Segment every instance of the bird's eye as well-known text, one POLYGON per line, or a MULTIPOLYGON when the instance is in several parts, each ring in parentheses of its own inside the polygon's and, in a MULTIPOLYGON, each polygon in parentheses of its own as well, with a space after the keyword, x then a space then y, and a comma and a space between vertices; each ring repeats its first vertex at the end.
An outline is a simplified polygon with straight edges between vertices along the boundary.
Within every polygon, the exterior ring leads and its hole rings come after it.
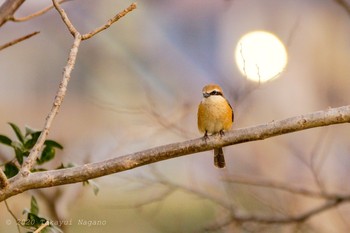
POLYGON ((210 95, 221 95, 221 92, 215 90, 211 92, 210 91, 210 95))

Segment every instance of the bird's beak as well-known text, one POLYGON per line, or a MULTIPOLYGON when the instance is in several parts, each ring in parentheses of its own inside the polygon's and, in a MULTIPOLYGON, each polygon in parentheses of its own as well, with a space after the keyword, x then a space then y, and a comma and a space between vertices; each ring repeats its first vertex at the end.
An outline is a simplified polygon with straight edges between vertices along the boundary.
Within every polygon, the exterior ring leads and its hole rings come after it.
POLYGON ((210 96, 210 93, 208 93, 204 92, 203 95, 204 98, 206 98, 210 96))

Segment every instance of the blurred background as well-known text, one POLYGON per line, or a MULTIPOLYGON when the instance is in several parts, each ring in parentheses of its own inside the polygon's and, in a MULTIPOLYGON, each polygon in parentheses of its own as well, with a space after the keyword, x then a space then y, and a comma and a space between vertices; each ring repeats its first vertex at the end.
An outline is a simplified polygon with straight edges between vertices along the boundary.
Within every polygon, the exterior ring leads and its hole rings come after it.
MULTIPOLYGON (((56 140, 65 147, 47 167, 52 169, 61 163, 81 164, 103 160, 161 145, 201 137, 197 129, 197 107, 202 97, 201 88, 210 82, 221 85, 235 112, 234 129, 255 125, 320 110, 349 104, 350 90, 350 15, 336 0, 217 0, 167 1, 145 0, 137 2, 138 8, 100 34, 82 43, 64 102, 54 122, 49 138, 56 140), (241 38, 254 31, 265 31, 275 36, 276 44, 262 44, 253 50, 259 54, 248 53, 241 38), (262 56, 267 63, 254 65, 255 56, 262 56), (271 70, 271 79, 262 77, 264 69, 271 70), (248 73, 258 74, 258 79, 252 80, 248 73), (253 60, 252 71, 248 71, 251 55, 253 60)), ((350 209, 347 203, 317 215, 302 224, 265 224, 235 222, 231 217, 234 212, 257 216, 296 216, 317 206, 325 200, 297 195, 289 192, 228 181, 238 179, 258 182, 262 180, 300 187, 320 192, 346 194, 350 192, 348 183, 350 160, 349 130, 346 125, 335 125, 281 136, 257 142, 246 143, 225 148, 227 169, 219 170, 213 167, 213 151, 173 159, 94 180, 100 189, 98 196, 94 195, 91 187, 77 184, 41 190, 32 190, 8 199, 11 210, 21 219, 23 208, 29 208, 30 196, 36 195, 42 216, 68 221, 62 228, 64 232, 307 232, 349 232, 350 209), (84 224, 83 221, 101 221, 99 226, 84 224)), ((40 31, 39 35, 8 48, 0 52, 0 134, 13 135, 7 122, 14 122, 23 128, 27 125, 41 130, 55 95, 73 40, 55 9, 43 15, 22 23, 7 22, 0 30, 0 45, 34 31, 40 31)), ((62 4, 69 17, 81 33, 85 33, 103 24, 117 13, 130 5, 133 1, 107 0, 75 0, 62 4)), ((28 15, 50 5, 50 1, 25 1, 15 16, 20 17, 28 15)), ((0 203, 0 232, 18 232, 15 223, 5 224, 5 220, 12 219, 4 204, 0 203)), ((0 163, 7 161, 13 157, 12 150, 0 145, 0 163)))

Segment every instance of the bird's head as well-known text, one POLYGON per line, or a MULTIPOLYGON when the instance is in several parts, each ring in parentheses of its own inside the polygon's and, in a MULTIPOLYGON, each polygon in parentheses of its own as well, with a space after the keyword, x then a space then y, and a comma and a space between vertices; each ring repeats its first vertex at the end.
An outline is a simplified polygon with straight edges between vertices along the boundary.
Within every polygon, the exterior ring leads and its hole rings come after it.
POLYGON ((211 84, 204 86, 204 88, 202 90, 203 96, 204 98, 208 98, 210 96, 219 95, 223 96, 223 92, 220 86, 216 84, 211 84))

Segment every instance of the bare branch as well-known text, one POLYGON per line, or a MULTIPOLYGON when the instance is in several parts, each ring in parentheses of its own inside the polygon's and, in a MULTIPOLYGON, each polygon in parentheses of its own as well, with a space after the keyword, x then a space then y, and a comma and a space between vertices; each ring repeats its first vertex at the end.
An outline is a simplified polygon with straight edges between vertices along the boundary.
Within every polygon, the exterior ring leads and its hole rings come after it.
POLYGON ((20 232, 20 226, 17 220, 17 218, 14 213, 13 213, 9 207, 9 206, 6 200, 5 201, 4 200, 5 204, 7 210, 15 221, 17 226, 18 232, 20 232))
POLYGON ((135 9, 136 9, 137 6, 136 3, 132 3, 129 7, 125 9, 109 20, 108 21, 106 24, 86 34, 82 35, 82 40, 85 40, 90 38, 100 32, 108 28, 114 23, 118 21, 119 19, 123 17, 127 14, 135 9))
POLYGON ((32 149, 29 156, 23 164, 21 172, 25 176, 27 175, 37 159, 48 134, 53 121, 56 116, 65 96, 69 80, 70 80, 71 73, 74 67, 78 51, 79 46, 81 42, 81 36, 76 36, 71 49, 67 63, 64 69, 63 77, 62 79, 52 107, 46 119, 43 130, 35 145, 32 149))
POLYGON ((18 8, 23 4, 25 0, 7 0, 1 5, 0 10, 0 27, 8 21, 13 15, 18 8))
POLYGON ((341 6, 347 13, 349 16, 350 14, 350 4, 345 0, 334 0, 337 4, 341 6))
POLYGON ((44 224, 40 225, 41 226, 32 233, 40 233, 45 227, 49 226, 50 222, 48 221, 47 220, 44 224))
POLYGON ((62 8, 57 0, 52 0, 54 6, 59 13, 63 21, 66 25, 68 29, 73 36, 74 37, 76 37, 79 33, 72 23, 71 22, 68 17, 63 8, 62 8))
POLYGON ((5 44, 0 46, 0 51, 6 48, 18 43, 22 41, 30 38, 35 35, 39 33, 39 31, 35 31, 37 32, 34 32, 19 38, 9 42, 5 44))
POLYGON ((326 201, 326 202, 303 213, 293 216, 289 216, 285 217, 281 216, 266 216, 250 215, 234 213, 230 216, 232 217, 227 219, 224 222, 218 223, 206 228, 206 230, 217 230, 227 226, 232 223, 241 223, 239 224, 250 222, 258 223, 263 224, 284 224, 299 223, 304 222, 310 218, 320 213, 335 207, 341 203, 350 200, 348 199, 338 199, 336 200, 326 201))
POLYGON ((5 187, 9 184, 8 180, 6 176, 0 167, 0 188, 4 188, 5 187))
POLYGON ((247 216, 234 216, 234 220, 242 222, 256 222, 266 224, 287 224, 297 222, 302 222, 319 213, 334 207, 345 201, 350 201, 347 199, 338 199, 340 200, 335 200, 327 201, 323 204, 310 210, 295 216, 287 217, 279 217, 247 216))
MULTIPOLYGON (((340 107, 289 118, 251 127, 228 131, 221 137, 217 135, 211 136, 206 140, 199 138, 182 142, 165 145, 103 161, 66 169, 54 170, 45 172, 29 173, 25 180, 20 173, 9 180, 9 185, 0 191, 0 201, 12 196, 30 189, 49 187, 80 182, 107 175, 132 169, 141 166, 169 159, 214 149, 214 148, 237 144, 251 141, 262 140, 267 138, 317 127, 350 122, 350 106, 340 107)), ((54 113, 49 115, 43 135, 48 133, 48 126, 50 126, 55 113, 57 113, 59 101, 63 101, 58 96, 53 107, 54 113)), ((25 163, 24 167, 29 168, 35 160, 39 147, 35 145, 35 148, 25 163), (32 153, 36 153, 33 157, 32 153)), ((42 135, 38 141, 42 144, 42 135)))
POLYGON ((307 189, 299 187, 294 187, 289 184, 280 183, 280 182, 266 180, 256 179, 250 179, 239 177, 230 177, 224 180, 224 181, 228 182, 233 183, 248 185, 257 186, 276 189, 282 190, 290 193, 307 196, 315 198, 332 199, 339 197, 337 196, 328 194, 321 192, 314 191, 307 189))
MULTIPOLYGON (((70 80, 72 70, 73 70, 75 63, 77 57, 78 49, 82 40, 82 36, 72 24, 64 10, 62 9, 57 0, 52 0, 54 6, 60 15, 70 32, 74 37, 74 41, 69 55, 67 63, 64 69, 63 76, 56 95, 54 100, 53 105, 47 117, 42 131, 35 145, 32 149, 27 159, 23 164, 21 171, 21 175, 26 176, 30 173, 30 171, 39 155, 39 151, 40 152, 46 139, 54 119, 57 114, 65 96, 69 80, 70 80)), ((111 24, 113 23, 133 9, 136 8, 136 4, 131 4, 131 6, 120 13, 113 19, 111 24)), ((86 36, 86 39, 91 38, 97 32, 90 35, 91 36, 86 36)))
MULTIPOLYGON (((8 19, 9 20, 15 22, 22 22, 27 21, 36 17, 40 16, 44 14, 50 10, 54 8, 54 6, 52 5, 50 6, 49 6, 39 11, 24 17, 17 18, 13 16, 8 19)), ((59 3, 59 4, 70 1, 72 0, 60 0, 59 3)))

